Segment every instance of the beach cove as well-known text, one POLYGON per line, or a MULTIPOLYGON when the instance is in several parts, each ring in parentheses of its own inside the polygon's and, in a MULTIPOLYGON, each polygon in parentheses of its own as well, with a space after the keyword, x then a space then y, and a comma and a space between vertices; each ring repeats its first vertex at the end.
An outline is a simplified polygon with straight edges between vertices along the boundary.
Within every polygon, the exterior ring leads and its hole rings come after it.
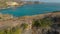
POLYGON ((16 8, 12 8, 4 9, 0 10, 0 13, 5 14, 11 14, 11 15, 19 17, 20 16, 29 16, 33 15, 42 14, 55 11, 60 11, 60 4, 58 3, 45 3, 43 4, 27 4, 16 8))

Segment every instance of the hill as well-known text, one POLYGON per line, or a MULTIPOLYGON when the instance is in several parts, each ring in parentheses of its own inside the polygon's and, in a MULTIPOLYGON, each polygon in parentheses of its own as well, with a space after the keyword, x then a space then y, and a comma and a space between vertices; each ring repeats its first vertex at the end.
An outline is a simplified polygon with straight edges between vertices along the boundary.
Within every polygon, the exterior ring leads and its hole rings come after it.
MULTIPOLYGON (((15 34, 16 34, 17 31, 18 29, 23 31, 18 31, 18 32, 22 32, 23 34, 26 34, 30 32, 30 33, 33 33, 33 34, 38 34, 37 32, 39 32, 39 34, 41 34, 43 29, 44 30, 43 32, 45 33, 48 32, 48 29, 49 31, 56 31, 54 30, 56 28, 57 32, 60 32, 59 30, 60 30, 59 26, 60 27, 59 24, 60 24, 60 12, 59 11, 58 12, 57 11, 51 12, 51 13, 46 13, 46 14, 32 15, 33 16, 13 17, 13 18, 10 18, 11 17, 10 15, 8 16, 7 15, 4 15, 3 14, 0 16, 0 34, 2 29, 3 31, 6 30, 6 32, 9 31, 10 33, 14 33, 15 32, 15 34), (10 32, 10 29, 12 32, 10 32), (30 31, 33 31, 33 32, 30 31), (1 19, 3 19, 1 20, 1 19), (57 26, 55 27, 55 26, 57 26), (1 17, 2 16, 2 17, 1 17), (9 16, 10 16, 10 17, 9 16), (5 18, 5 19, 4 19, 5 18), (7 19, 6 18, 7 18, 7 19), (8 19, 9 18, 9 19, 8 19), (7 29, 7 30, 6 30, 7 29), (24 32, 24 33, 23 33, 24 32)), ((4 32, 3 33, 4 33, 4 32)))

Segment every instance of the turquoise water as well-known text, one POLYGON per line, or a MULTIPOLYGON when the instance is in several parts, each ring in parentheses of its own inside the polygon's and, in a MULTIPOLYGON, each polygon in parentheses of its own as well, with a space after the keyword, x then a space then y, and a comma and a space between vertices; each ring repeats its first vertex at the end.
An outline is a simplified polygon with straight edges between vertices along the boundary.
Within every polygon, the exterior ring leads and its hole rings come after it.
POLYGON ((60 11, 60 4, 58 3, 46 3, 44 4, 30 4, 29 6, 29 4, 19 7, 18 7, 14 9, 12 8, 0 10, 0 13, 7 14, 11 14, 15 16, 19 16, 32 15, 40 14, 44 13, 56 11, 60 11))

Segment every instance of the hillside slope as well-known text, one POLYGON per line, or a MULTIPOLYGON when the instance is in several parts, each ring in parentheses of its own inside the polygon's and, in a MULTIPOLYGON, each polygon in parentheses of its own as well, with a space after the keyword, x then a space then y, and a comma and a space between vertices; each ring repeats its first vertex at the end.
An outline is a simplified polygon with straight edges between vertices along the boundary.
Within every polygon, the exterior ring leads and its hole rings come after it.
POLYGON ((21 29, 22 28, 22 31, 24 31, 21 33, 26 34, 30 32, 30 34, 33 33, 33 34, 38 34, 37 32, 39 32, 39 34, 42 34, 42 30, 44 30, 45 33, 49 30, 53 31, 51 29, 53 28, 53 29, 58 28, 56 29, 58 32, 60 32, 58 25, 57 27, 55 27, 55 23, 56 25, 60 24, 60 12, 52 12, 53 13, 39 14, 39 15, 32 15, 33 16, 13 17, 13 18, 10 18, 11 16, 10 17, 6 15, 2 15, 0 16, 0 30, 9 29, 10 28, 14 30, 13 28, 18 28, 18 29, 21 29), (4 17, 6 17, 10 19, 4 19, 4 17), (52 28, 51 26, 53 26, 52 28), (1 16, 3 16, 1 17, 1 16), (3 18, 2 17, 3 17, 3 18), (55 27, 55 28, 54 27, 55 27), (32 32, 33 31, 33 32, 32 32), (23 32, 24 32, 24 33, 23 32))

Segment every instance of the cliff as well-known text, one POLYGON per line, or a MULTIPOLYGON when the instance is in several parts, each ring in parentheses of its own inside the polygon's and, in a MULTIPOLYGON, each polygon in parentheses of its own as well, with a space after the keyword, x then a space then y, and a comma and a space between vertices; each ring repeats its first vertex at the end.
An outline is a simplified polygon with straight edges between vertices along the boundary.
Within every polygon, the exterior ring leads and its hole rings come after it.
MULTIPOLYGON (((0 30, 7 29, 10 28, 14 30, 13 28, 14 27, 14 28, 19 28, 20 29, 22 28, 22 32, 23 34, 28 34, 30 32, 30 34, 33 33, 33 34, 38 34, 39 33, 39 34, 43 34, 43 32, 46 33, 48 30, 51 30, 52 31, 53 30, 54 31, 53 29, 54 29, 55 26, 54 24, 55 24, 56 21, 56 25, 58 25, 60 22, 59 20, 60 20, 60 12, 52 12, 53 13, 39 14, 39 15, 32 15, 33 16, 13 17, 12 19, 10 15, 8 16, 8 15, 2 15, 0 16, 0 30), (1 20, 2 18, 3 20, 1 20), (53 27, 52 27, 53 24, 53 27), (37 23, 35 24, 35 23, 37 23), (42 31, 44 31, 42 32, 42 31), (4 18, 5 18, 5 19, 4 18), (23 24, 23 25, 22 25, 23 24), (37 24, 38 24, 38 25, 37 24), (24 32, 24 33, 23 32, 24 32)), ((56 30, 59 32, 60 32, 58 27, 56 27, 57 28, 56 30)))

